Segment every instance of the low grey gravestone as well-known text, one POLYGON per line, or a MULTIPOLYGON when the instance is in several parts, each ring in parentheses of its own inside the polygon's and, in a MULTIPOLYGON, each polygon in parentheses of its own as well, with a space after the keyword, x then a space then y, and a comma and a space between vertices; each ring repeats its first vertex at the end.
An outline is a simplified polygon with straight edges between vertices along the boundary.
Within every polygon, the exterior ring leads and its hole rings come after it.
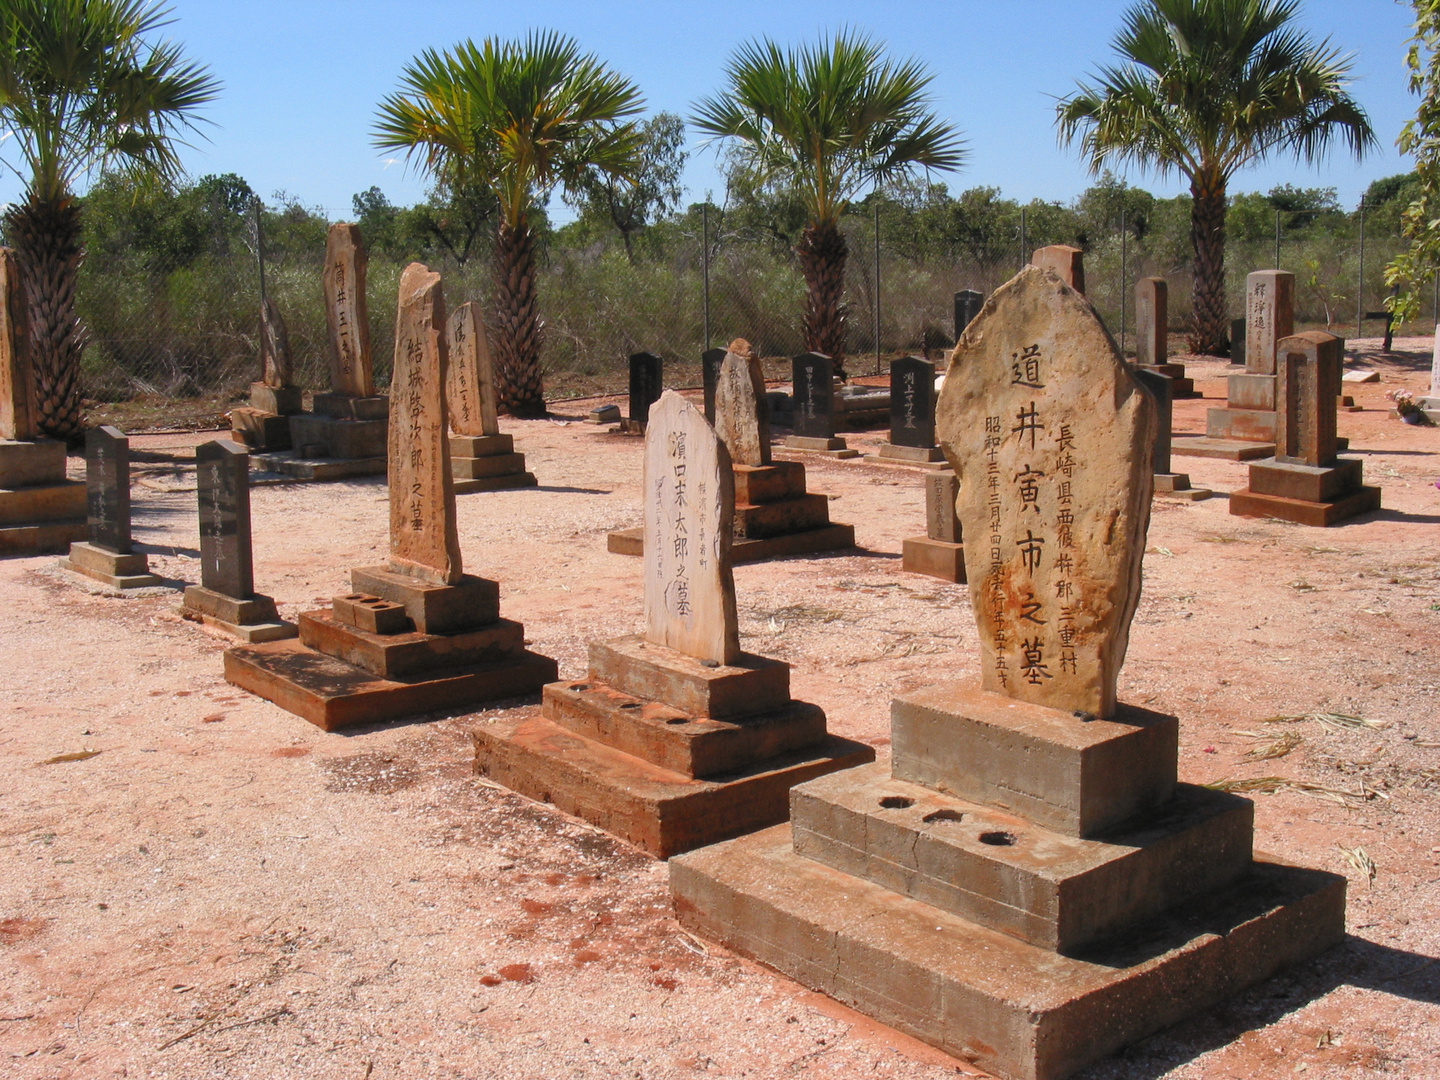
POLYGON ((793 413, 792 430, 797 437, 826 439, 834 438, 833 363, 830 358, 816 353, 804 353, 793 359, 793 413))
POLYGON ((907 357, 891 362, 890 427, 890 443, 899 446, 929 448, 935 446, 935 368, 931 362, 917 357, 907 357))
POLYGON ((123 432, 111 425, 88 430, 86 434, 86 464, 87 512, 90 544, 117 554, 128 554, 132 550, 128 437, 123 432))
POLYGON ((629 420, 642 423, 647 422, 651 405, 658 400, 663 389, 663 359, 657 355, 647 352, 640 352, 629 356, 629 420))

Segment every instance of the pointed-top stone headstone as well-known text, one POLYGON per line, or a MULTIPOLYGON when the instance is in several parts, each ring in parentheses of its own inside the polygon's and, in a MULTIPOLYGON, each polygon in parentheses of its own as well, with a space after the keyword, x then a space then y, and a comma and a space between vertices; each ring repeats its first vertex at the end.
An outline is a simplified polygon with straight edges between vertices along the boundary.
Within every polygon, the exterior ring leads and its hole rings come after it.
POLYGON ((293 366, 287 328, 279 311, 271 298, 267 297, 262 301, 262 382, 264 386, 279 389, 291 386, 293 366))
POLYGON ((955 330, 954 335, 957 340, 963 333, 965 329, 983 307, 984 294, 975 290, 962 290, 954 294, 954 322, 955 330))
POLYGON ((497 417, 497 399, 493 367, 485 331, 473 302, 467 302, 454 310, 449 316, 447 327, 449 371, 447 403, 451 428, 456 434, 468 436, 494 436, 500 434, 497 417))
POLYGON ((1085 282, 1082 250, 1068 245, 1051 245, 1035 250, 1031 261, 1033 265, 1052 270, 1068 285, 1076 291, 1083 294, 1085 290, 1085 282))
POLYGON ((715 414, 716 390, 722 365, 727 352, 725 348, 712 348, 702 352, 702 380, 706 419, 714 424, 715 414))
POLYGON ((966 539, 966 569, 980 634, 983 687, 990 691, 1056 709, 1109 717, 1116 707, 1116 685, 1141 587, 1141 566, 1153 487, 1152 456, 1156 425, 1155 404, 1136 382, 1092 307, 1052 272, 1031 265, 996 292, 956 346, 941 394, 938 421, 942 445, 962 484, 957 509, 966 539))
POLYGON ((87 520, 90 543, 117 554, 128 554, 132 551, 130 498, 130 480, 128 439, 124 432, 112 426, 103 426, 86 431, 87 520))
POLYGON ((18 258, 12 249, 0 247, 0 439, 17 440, 31 440, 37 437, 35 422, 35 392, 26 330, 27 322, 27 309, 20 278, 18 258))
POLYGON ((725 443, 733 464, 759 466, 772 464, 768 403, 761 364, 749 343, 743 339, 735 339, 724 353, 715 393, 715 427, 717 435, 725 443))
POLYGON ((388 470, 390 513, 390 566, 393 571, 436 584, 451 585, 460 582, 462 571, 448 435, 445 389, 448 364, 444 302, 440 275, 417 263, 410 263, 400 278, 388 435, 388 470))
POLYGON ((331 392, 358 397, 374 396, 373 370, 366 295, 366 276, 368 260, 359 226, 338 222, 330 227, 327 240, 326 265, 323 277, 330 339, 331 392))
POLYGON ((249 486, 249 456, 246 447, 229 440, 215 440, 198 446, 196 452, 202 587, 236 600, 248 600, 254 595, 249 486))
POLYGON ((673 391, 667 391, 650 410, 644 450, 644 603, 647 641, 704 661, 727 665, 739 660, 738 624, 731 560, 731 537, 734 513, 734 483, 730 454, 702 413, 673 391))

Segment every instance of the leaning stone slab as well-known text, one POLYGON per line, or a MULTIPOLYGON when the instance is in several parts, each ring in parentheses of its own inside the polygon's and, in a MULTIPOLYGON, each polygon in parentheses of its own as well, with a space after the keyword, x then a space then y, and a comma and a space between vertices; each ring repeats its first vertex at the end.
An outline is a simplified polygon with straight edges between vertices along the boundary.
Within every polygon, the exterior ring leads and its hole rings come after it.
POLYGON ((718 374, 714 391, 715 430, 729 452, 732 463, 738 465, 763 466, 771 463, 769 413, 764 379, 759 360, 748 342, 737 338, 725 352, 718 374))

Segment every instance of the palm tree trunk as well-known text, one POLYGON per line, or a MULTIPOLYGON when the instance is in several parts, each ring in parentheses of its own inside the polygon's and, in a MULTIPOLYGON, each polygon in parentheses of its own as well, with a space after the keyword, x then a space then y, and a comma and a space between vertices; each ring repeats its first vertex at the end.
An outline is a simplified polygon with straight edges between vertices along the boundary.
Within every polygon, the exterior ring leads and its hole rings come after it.
POLYGON ((533 418, 546 416, 540 358, 544 326, 537 309, 535 262, 535 237, 527 221, 522 220, 517 227, 501 221, 496 234, 494 273, 495 296, 493 338, 498 407, 516 417, 533 418))
POLYGON ((42 434, 76 444, 82 436, 81 364, 87 334, 75 311, 76 284, 82 260, 80 204, 71 196, 56 201, 29 200, 11 209, 6 217, 7 232, 18 257, 30 320, 31 352, 35 384, 38 428, 42 434))
POLYGON ((846 378, 843 367, 846 338, 848 307, 842 302, 848 246, 844 235, 832 220, 808 224, 796 248, 807 287, 806 309, 804 315, 804 345, 807 349, 833 358, 837 377, 846 378))
POLYGON ((1190 350, 1199 355, 1228 356, 1229 325, 1225 281, 1225 243, 1226 187, 1223 180, 1195 179, 1191 186, 1193 200, 1192 209, 1191 236, 1195 260, 1193 294, 1193 327, 1189 337, 1190 350))

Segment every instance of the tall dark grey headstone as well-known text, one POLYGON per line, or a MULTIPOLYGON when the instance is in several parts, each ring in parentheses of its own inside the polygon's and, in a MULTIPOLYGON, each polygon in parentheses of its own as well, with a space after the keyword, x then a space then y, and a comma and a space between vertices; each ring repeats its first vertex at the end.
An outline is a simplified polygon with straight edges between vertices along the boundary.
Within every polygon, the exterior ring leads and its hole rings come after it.
POLYGON ((793 358, 792 394, 793 398, 793 431, 796 437, 834 439, 833 361, 829 357, 816 353, 805 353, 793 358))
POLYGON ((651 404, 658 400, 663 390, 663 359, 653 353, 641 352, 629 356, 629 420, 647 422, 651 404))
POLYGON ((1153 470, 1156 475, 1171 474, 1171 455, 1173 403, 1173 387, 1171 377, 1135 366, 1131 372, 1135 378, 1155 399, 1157 406, 1157 425, 1153 459, 1153 470))
POLYGON ((913 356, 891 362, 890 405, 891 422, 890 444, 901 446, 929 448, 935 446, 935 370, 932 362, 913 356))
POLYGON ((216 440, 200 445, 196 452, 202 571, 202 584, 205 588, 235 599, 247 599, 254 595, 250 513, 248 452, 244 446, 229 440, 216 440))
POLYGON ((1244 318, 1231 320, 1230 347, 1230 359, 1232 364, 1244 365, 1246 361, 1246 322, 1244 318))
POLYGON ((704 414, 707 420, 713 424, 715 420, 716 389, 721 369, 727 352, 726 348, 714 348, 702 352, 702 376, 704 399, 704 414))
POLYGON ((128 439, 124 432, 112 426, 104 426, 86 431, 86 465, 87 511, 90 544, 117 554, 131 553, 130 477, 128 439))
POLYGON ((984 299, 984 294, 974 290, 962 290, 954 294, 954 308, 955 336, 957 341, 968 325, 978 314, 983 305, 984 299))

